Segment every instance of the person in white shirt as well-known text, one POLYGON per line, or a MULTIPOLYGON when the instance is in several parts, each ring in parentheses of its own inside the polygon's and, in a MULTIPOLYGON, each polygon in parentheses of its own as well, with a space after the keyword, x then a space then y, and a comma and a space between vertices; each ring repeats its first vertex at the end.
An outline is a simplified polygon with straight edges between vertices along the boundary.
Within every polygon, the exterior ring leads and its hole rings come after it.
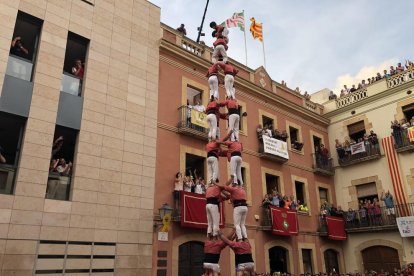
POLYGON ((201 104, 200 100, 196 100, 196 105, 193 106, 194 109, 200 112, 205 112, 205 108, 204 105, 201 104))

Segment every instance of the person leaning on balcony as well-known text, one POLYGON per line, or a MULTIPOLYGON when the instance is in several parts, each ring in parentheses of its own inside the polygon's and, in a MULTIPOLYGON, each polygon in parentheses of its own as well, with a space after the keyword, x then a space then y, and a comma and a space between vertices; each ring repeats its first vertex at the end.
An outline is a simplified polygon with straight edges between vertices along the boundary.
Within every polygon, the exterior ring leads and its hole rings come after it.
POLYGON ((383 78, 389 78, 391 75, 386 71, 388 70, 384 70, 383 73, 383 78))
POLYGON ((14 55, 26 58, 29 53, 29 51, 25 48, 24 43, 20 36, 18 36, 14 38, 11 43, 10 53, 14 55))
POLYGON ((84 70, 82 62, 80 59, 76 59, 75 62, 75 63, 71 70, 72 70, 72 74, 73 74, 78 77, 82 80, 84 75, 84 70))
POLYGON ((174 185, 174 191, 173 195, 174 195, 175 208, 176 210, 180 210, 180 192, 183 191, 183 179, 182 174, 181 172, 177 172, 175 176, 174 185))
POLYGON ((356 90, 355 85, 354 83, 349 91, 351 93, 356 91, 357 89, 356 90))
POLYGON ((52 151, 51 156, 52 160, 58 152, 59 152, 63 145, 64 140, 63 136, 59 136, 54 142, 52 146, 52 151))
POLYGON ((379 141, 376 133, 372 130, 371 129, 369 137, 368 135, 368 138, 373 148, 375 149, 376 153, 379 153, 379 141))
POLYGON ((402 73, 404 70, 404 66, 402 66, 401 62, 399 63, 398 64, 396 68, 397 75, 399 73, 402 73))
POLYGON ((390 66, 390 75, 392 76, 396 74, 397 72, 394 68, 394 66, 390 66))
POLYGON ((180 27, 177 28, 177 32, 178 31, 184 35, 187 35, 186 28, 185 30, 185 25, 183 24, 181 24, 180 27))
POLYGON ((382 79, 383 78, 379 72, 377 72, 377 74, 375 78, 376 81, 378 81, 382 79))
POLYGON ((385 197, 383 191, 380 198, 380 200, 384 201, 384 203, 386 207, 387 215, 390 215, 395 216, 395 212, 394 205, 393 197, 388 190, 385 194, 385 197))
POLYGON ((60 175, 65 176, 70 176, 71 174, 72 164, 71 162, 67 163, 66 162, 64 158, 62 158, 59 160, 59 164, 56 168, 56 170, 60 175))
POLYGON ((329 157, 329 153, 328 149, 323 145, 325 144, 321 144, 320 147, 320 151, 319 151, 321 155, 321 157, 322 165, 326 167, 328 164, 329 157))
POLYGON ((332 100, 333 100, 337 99, 337 95, 332 91, 330 91, 329 98, 327 99, 332 100))

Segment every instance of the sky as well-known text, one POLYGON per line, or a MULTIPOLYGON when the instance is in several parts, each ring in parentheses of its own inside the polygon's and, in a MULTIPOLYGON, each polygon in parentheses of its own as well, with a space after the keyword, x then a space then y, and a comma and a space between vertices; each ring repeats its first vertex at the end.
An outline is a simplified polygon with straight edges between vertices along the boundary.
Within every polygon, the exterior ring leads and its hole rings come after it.
MULTIPOLYGON (((411 13, 414 9, 414 1, 410 0, 391 1, 387 0, 255 0, 231 0, 227 1, 210 0, 203 29, 207 36, 201 38, 207 45, 212 46, 210 22, 215 21, 219 24, 237 12, 245 11, 247 54, 247 65, 254 70, 264 64, 263 45, 259 40, 254 40, 249 32, 250 18, 254 17, 258 23, 263 23, 263 29, 266 69, 272 79, 280 83, 283 79, 291 89, 299 87, 302 92, 312 93, 327 88, 339 94, 341 87, 345 84, 349 87, 380 72, 407 59, 414 60, 414 33, 412 29, 414 18, 411 13)), ((197 29, 200 25, 207 0, 149 0, 161 8, 161 22, 176 29, 183 22, 189 38, 197 40, 197 29)), ((245 65, 246 60, 244 33, 237 28, 230 28, 228 56, 245 65)))

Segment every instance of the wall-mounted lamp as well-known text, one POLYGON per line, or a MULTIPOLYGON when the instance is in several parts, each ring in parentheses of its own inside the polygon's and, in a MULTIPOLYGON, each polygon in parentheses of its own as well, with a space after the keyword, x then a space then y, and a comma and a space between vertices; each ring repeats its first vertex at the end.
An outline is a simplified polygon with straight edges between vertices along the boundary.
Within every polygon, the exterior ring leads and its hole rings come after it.
POLYGON ((170 227, 171 217, 173 210, 173 208, 166 203, 165 203, 158 209, 159 213, 159 216, 162 222, 162 224, 154 223, 154 231, 157 231, 158 225, 162 226, 161 232, 168 232, 170 227))

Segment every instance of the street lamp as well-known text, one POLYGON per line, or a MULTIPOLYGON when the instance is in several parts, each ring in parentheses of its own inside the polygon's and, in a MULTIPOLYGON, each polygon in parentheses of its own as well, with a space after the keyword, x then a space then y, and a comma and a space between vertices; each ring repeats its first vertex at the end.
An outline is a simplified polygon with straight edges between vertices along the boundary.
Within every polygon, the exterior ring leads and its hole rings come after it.
POLYGON ((162 221, 166 215, 171 215, 173 211, 173 208, 166 203, 165 203, 161 206, 162 207, 157 210, 159 210, 159 214, 162 221))

